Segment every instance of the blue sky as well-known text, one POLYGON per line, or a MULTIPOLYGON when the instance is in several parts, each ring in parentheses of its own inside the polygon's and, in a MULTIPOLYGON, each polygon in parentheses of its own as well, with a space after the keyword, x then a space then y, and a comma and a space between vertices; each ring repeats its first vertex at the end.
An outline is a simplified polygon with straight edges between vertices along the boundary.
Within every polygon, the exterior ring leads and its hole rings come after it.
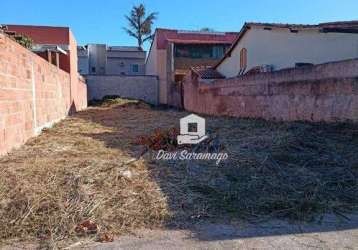
POLYGON ((24 0, 12 0, 1 3, 0 8, 6 11, 1 11, 0 18, 0 23, 69 26, 72 30, 79 44, 94 43, 105 43, 113 45, 135 45, 136 41, 125 33, 122 28, 127 23, 123 16, 128 13, 133 5, 140 3, 144 3, 148 11, 159 11, 159 17, 155 24, 155 27, 182 29, 199 29, 203 27, 209 27, 219 31, 239 31, 245 21, 292 23, 299 23, 312 24, 322 22, 342 20, 353 20, 358 19, 358 0, 350 0, 258 0, 172 0, 168 1, 162 0, 112 0, 94 1, 72 0, 54 1, 36 0, 32 1, 24 0))

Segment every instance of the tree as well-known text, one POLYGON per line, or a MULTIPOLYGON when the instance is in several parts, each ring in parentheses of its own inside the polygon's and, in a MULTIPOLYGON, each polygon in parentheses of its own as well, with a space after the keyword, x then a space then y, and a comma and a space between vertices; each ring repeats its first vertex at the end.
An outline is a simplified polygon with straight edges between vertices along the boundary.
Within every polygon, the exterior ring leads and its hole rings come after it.
POLYGON ((152 40, 154 35, 152 33, 152 25, 153 23, 157 18, 158 13, 156 12, 150 13, 147 17, 145 11, 145 7, 142 3, 138 6, 134 6, 131 11, 129 16, 125 16, 128 22, 128 28, 123 28, 129 36, 131 36, 137 39, 139 48, 140 47, 142 47, 143 43, 147 41, 152 40))

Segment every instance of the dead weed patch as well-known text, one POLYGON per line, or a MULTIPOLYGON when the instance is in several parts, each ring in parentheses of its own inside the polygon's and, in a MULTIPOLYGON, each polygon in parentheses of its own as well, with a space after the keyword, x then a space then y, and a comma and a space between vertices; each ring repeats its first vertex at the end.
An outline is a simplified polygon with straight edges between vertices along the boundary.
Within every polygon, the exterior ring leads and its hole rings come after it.
MULTIPOLYGON (((179 119, 187 113, 168 110, 157 110, 143 104, 130 104, 118 100, 113 104, 90 108, 61 122, 38 137, 32 139, 23 147, 0 159, 0 238, 42 239, 52 247, 66 239, 87 235, 101 240, 112 239, 111 235, 126 233, 142 227, 159 227, 169 222, 178 223, 200 219, 224 217, 249 219, 276 218, 286 218, 298 220, 311 220, 324 213, 334 213, 342 215, 346 212, 355 211, 358 205, 358 124, 322 124, 269 122, 258 120, 207 117, 208 132, 213 140, 204 150, 226 150, 230 159, 218 167, 214 162, 196 161, 155 161, 151 155, 156 153, 150 145, 159 138, 159 145, 175 145, 175 131, 167 132, 164 137, 155 131, 165 131, 178 125, 179 119), (149 154, 137 160, 149 146, 149 154)), ((197 147, 191 149, 198 152, 204 148, 197 147)))

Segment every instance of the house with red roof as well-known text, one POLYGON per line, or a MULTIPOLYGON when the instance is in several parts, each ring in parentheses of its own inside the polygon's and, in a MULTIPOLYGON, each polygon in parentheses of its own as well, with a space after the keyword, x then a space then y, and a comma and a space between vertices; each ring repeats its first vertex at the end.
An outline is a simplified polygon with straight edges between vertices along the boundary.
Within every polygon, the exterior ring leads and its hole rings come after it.
POLYGON ((214 66, 225 54, 237 37, 239 33, 231 32, 184 31, 167 29, 156 29, 154 36, 146 62, 146 75, 157 75, 159 78, 159 87, 160 103, 171 106, 182 107, 182 82, 185 76, 190 70, 191 67, 198 66, 214 66))

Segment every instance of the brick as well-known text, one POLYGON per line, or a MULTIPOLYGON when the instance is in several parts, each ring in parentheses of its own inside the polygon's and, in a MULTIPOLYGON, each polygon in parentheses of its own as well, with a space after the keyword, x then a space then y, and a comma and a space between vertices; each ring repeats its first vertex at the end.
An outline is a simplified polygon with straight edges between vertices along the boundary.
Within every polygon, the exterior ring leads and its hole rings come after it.
POLYGON ((27 121, 29 122, 25 122, 25 130, 32 130, 33 128, 33 121, 27 121))
POLYGON ((0 129, 0 145, 5 145, 5 129, 0 129))
MULTIPOLYGON (((70 58, 64 57, 66 70, 71 71, 71 74, 57 68, 38 56, 9 39, 0 35, 0 154, 4 154, 14 147, 22 144, 30 137, 34 135, 34 126, 33 115, 34 109, 32 91, 32 67, 30 61, 34 61, 34 77, 36 92, 36 100, 37 122, 39 126, 52 121, 63 117, 69 111, 71 103, 74 102, 79 110, 87 107, 87 87, 84 82, 78 80, 76 53, 69 53, 70 58)), ((76 43, 72 36, 70 43, 70 48, 76 50, 76 43)))
POLYGON ((23 117, 21 113, 16 113, 18 114, 12 114, 5 116, 5 127, 10 127, 14 125, 19 124, 23 122, 23 117))

